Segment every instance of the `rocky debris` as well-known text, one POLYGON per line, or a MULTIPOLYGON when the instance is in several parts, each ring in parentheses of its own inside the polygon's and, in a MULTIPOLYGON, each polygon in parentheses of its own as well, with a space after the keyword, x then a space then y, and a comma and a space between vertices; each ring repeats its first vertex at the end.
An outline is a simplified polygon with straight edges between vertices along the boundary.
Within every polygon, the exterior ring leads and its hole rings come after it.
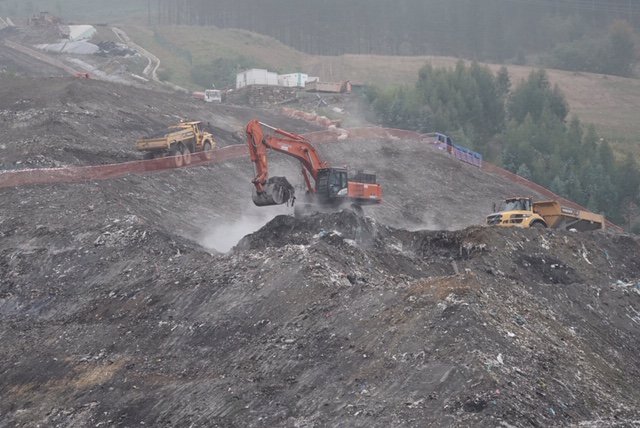
MULTIPOLYGON (((318 147, 332 164, 375 170, 386 192, 383 205, 365 208, 365 217, 347 211, 294 217, 251 206, 252 168, 249 159, 101 182, 1 189, 0 217, 0 421, 6 426, 417 426, 634 426, 639 417, 640 264, 638 239, 634 236, 478 227, 494 200, 520 192, 518 187, 453 160, 416 141, 348 141, 318 147), (208 227, 230 228, 246 214, 263 215, 265 226, 247 236, 228 254, 212 254, 197 244, 208 227)), ((243 141, 237 133, 254 116, 295 133, 315 129, 267 110, 199 104, 190 99, 90 80, 1 78, 5 95, 0 100, 0 119, 5 133, 0 148, 4 164, 17 167, 28 159, 82 165, 136 158, 132 141, 187 116, 208 122, 218 131, 221 146, 243 141)), ((296 181, 299 164, 274 156, 270 173, 296 181)))
POLYGON ((278 105, 289 101, 296 100, 297 94, 300 90, 296 88, 291 88, 275 86, 267 86, 253 85, 234 90, 226 93, 225 97, 225 102, 242 105, 246 105, 254 107, 278 105))
MULTIPOLYGON (((7 235, 0 250, 0 272, 3 278, 0 301, 4 340, 0 387, 12 395, 0 403, 2 418, 10 424, 71 424, 80 420, 95 425, 173 425, 207 423, 223 426, 351 425, 364 426, 410 426, 425 420, 440 426, 545 426, 579 424, 630 426, 638 417, 638 363, 640 294, 631 291, 640 278, 639 241, 624 236, 478 228, 449 232, 396 230, 348 211, 299 218, 280 216, 246 238, 228 255, 210 255, 187 241, 175 239, 136 216, 116 216, 90 234, 71 227, 38 226, 27 251, 18 244, 28 229, 0 222, 0 231, 7 235)), ((101 206, 86 208, 87 216, 100 216, 101 206)))
POLYGON ((2 160, 5 165, 13 165, 19 161, 25 164, 25 159, 43 155, 50 164, 100 164, 141 159, 141 155, 134 150, 134 142, 139 137, 155 133, 182 119, 200 120, 213 131, 219 146, 242 143, 244 137, 236 134, 242 130, 248 121, 258 115, 264 119, 287 128, 302 130, 318 129, 297 120, 281 117, 270 112, 256 111, 248 108, 217 105, 204 107, 186 95, 161 93, 91 80, 82 80, 74 78, 36 80, 25 78, 10 78, 0 76, 0 80, 7 95, 0 100, 0 125, 3 129, 2 160))
POLYGON ((121 43, 117 43, 112 41, 103 41, 96 43, 100 50, 97 55, 108 56, 133 56, 137 55, 137 52, 131 49, 126 45, 121 43))
MULTIPOLYGON (((0 123, 5 131, 0 148, 3 169, 75 165, 96 165, 142 159, 142 155, 134 150, 134 142, 139 137, 156 133, 182 118, 201 120, 213 133, 219 146, 244 143, 243 130, 249 120, 257 118, 280 128, 302 133, 320 129, 303 121, 282 116, 279 112, 237 106, 202 104, 184 95, 162 93, 91 80, 14 78, 3 80, 6 97, 0 99, 0 123)), ((431 146, 413 141, 376 140, 345 140, 337 144, 322 144, 317 147, 324 159, 337 166, 348 164, 352 170, 374 170, 384 190, 383 205, 364 208, 366 214, 383 224, 410 229, 454 229, 482 223, 493 202, 514 194, 522 194, 523 190, 518 186, 451 159, 431 146)), ((171 213, 185 213, 182 204, 164 188, 188 200, 189 212, 186 216, 195 218, 195 223, 182 222, 176 229, 192 229, 187 233, 194 238, 205 229, 203 218, 234 219, 246 212, 251 199, 253 168, 248 160, 239 159, 228 164, 209 168, 194 168, 168 175, 137 179, 124 194, 133 193, 150 203, 140 204, 141 209, 156 212, 151 215, 164 227, 175 228, 176 217, 156 213, 164 206, 171 213)), ((285 176, 295 187, 299 196, 304 194, 304 185, 298 163, 275 152, 270 158, 270 176, 285 176)))

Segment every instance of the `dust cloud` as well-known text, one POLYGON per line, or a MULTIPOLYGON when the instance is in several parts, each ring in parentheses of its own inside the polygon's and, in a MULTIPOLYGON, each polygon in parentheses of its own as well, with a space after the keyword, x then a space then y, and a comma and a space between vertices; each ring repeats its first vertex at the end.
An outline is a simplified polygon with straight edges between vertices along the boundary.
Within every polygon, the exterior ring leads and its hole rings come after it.
POLYGON ((226 221, 217 221, 215 225, 203 231, 197 242, 208 250, 214 250, 221 253, 225 253, 232 249, 243 237, 256 231, 262 227, 276 216, 283 214, 290 214, 291 208, 283 207, 276 207, 262 208, 250 207, 240 217, 226 221))

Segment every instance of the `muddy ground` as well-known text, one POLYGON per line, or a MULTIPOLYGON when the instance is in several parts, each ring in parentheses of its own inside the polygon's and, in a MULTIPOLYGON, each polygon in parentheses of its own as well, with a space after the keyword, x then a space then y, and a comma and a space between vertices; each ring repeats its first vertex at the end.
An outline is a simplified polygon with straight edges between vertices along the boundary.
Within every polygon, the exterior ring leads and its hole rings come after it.
MULTIPOLYGON (((259 209, 250 205, 252 165, 245 160, 98 182, 0 189, 0 426, 382 426, 637 426, 640 419, 640 263, 638 238, 621 235, 479 228, 493 201, 526 190, 453 160, 434 148, 412 141, 383 141, 347 141, 318 148, 331 163, 375 170, 386 194, 383 205, 366 209, 366 219, 347 211, 294 219, 289 208, 259 209)), ((3 169, 119 162, 139 156, 131 149, 137 137, 161 129, 183 116, 209 122, 221 145, 241 143, 244 124, 253 117, 299 133, 315 130, 310 124, 280 116, 277 111, 200 104, 183 96, 79 79, 4 76, 0 77, 0 154, 3 169)), ((296 163, 273 157, 273 172, 299 181, 296 163)))

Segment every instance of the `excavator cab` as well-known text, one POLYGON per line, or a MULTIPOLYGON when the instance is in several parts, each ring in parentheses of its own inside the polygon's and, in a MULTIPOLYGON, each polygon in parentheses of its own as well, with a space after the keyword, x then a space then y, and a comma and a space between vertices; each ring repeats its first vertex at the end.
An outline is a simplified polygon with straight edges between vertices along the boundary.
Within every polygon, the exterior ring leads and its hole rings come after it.
POLYGON ((348 193, 348 174, 346 169, 340 168, 326 168, 318 170, 317 181, 317 196, 324 202, 328 202, 341 197, 346 197, 348 193))

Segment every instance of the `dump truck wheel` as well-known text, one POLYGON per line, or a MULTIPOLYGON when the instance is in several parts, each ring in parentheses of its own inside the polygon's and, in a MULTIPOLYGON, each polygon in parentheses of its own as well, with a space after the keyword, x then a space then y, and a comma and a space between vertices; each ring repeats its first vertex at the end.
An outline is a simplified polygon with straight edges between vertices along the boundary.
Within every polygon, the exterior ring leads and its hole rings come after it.
POLYGON ((544 223, 540 221, 535 221, 531 226, 531 227, 536 228, 545 228, 547 227, 544 223))
POLYGON ((207 160, 211 160, 213 156, 212 150, 212 146, 210 142, 208 141, 206 141, 203 146, 203 148, 204 158, 207 160))
POLYGON ((143 155, 143 159, 146 160, 150 160, 154 159, 154 153, 152 152, 145 152, 143 155))
POLYGON ((176 146, 169 151, 168 156, 173 158, 175 167, 179 168, 179 167, 183 166, 183 154, 180 147, 176 146))
POLYGON ((184 146, 183 144, 182 149, 183 159, 184 165, 189 165, 191 162, 191 152, 188 145, 184 146))

